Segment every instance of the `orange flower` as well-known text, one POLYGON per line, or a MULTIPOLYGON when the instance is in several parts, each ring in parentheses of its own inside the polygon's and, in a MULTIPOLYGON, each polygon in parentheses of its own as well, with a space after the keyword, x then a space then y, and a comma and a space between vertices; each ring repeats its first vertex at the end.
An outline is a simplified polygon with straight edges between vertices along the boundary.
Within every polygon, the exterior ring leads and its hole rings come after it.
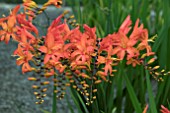
POLYGON ((91 43, 89 43, 89 39, 88 41, 86 35, 81 34, 83 35, 80 37, 80 41, 78 41, 74 43, 76 48, 77 48, 71 55, 71 59, 74 59, 74 62, 71 62, 76 64, 79 65, 87 65, 88 67, 90 66, 91 58, 92 53, 93 55, 94 50, 94 46, 90 45, 87 45, 91 43))
POLYGON ((170 110, 169 110, 165 107, 162 105, 161 106, 161 111, 160 109, 161 113, 170 113, 170 110))
POLYGON ((18 65, 22 65, 22 72, 24 73, 30 71, 32 71, 32 69, 30 65, 29 66, 29 61, 32 60, 33 55, 28 51, 23 51, 23 50, 19 44, 17 50, 15 50, 14 55, 16 55, 20 57, 18 58, 17 59, 16 64, 18 65))
POLYGON ((113 54, 115 54, 119 57, 118 58, 122 60, 126 54, 127 51, 128 55, 128 59, 139 55, 139 54, 138 50, 134 47, 133 46, 138 42, 135 40, 129 39, 124 33, 120 32, 119 31, 117 35, 119 39, 119 42, 116 42, 115 45, 117 45, 113 50, 113 54))
POLYGON ((55 44, 54 36, 50 33, 48 33, 46 37, 45 44, 45 46, 42 46, 38 49, 42 52, 45 53, 44 64, 46 64, 50 59, 51 58, 53 57, 55 50, 56 52, 56 48, 57 46, 55 44))
POLYGON ((84 29, 84 34, 87 38, 88 42, 87 44, 93 46, 97 45, 96 44, 96 33, 95 35, 96 31, 96 30, 95 26, 94 28, 91 28, 87 25, 85 24, 83 25, 84 29))
POLYGON ((16 21, 16 15, 20 7, 18 4, 12 11, 10 15, 7 17, 0 20, 0 26, 1 26, 3 30, 0 30, 0 38, 1 36, 0 41, 5 41, 5 42, 7 45, 10 39, 11 36, 15 41, 16 37, 15 32, 17 31, 15 27, 16 21), (3 22, 6 21, 8 22, 3 22))
POLYGON ((98 44, 100 45, 99 52, 100 53, 103 51, 107 51, 110 46, 113 45, 114 42, 117 41, 117 36, 115 33, 113 34, 110 35, 110 34, 104 38, 102 38, 102 41, 98 44), (115 36, 116 38, 114 38, 115 36))
POLYGON ((144 29, 142 23, 139 27, 139 18, 136 22, 133 30, 129 37, 127 37, 127 35, 129 32, 131 28, 131 23, 130 16, 128 16, 122 24, 119 29, 118 33, 117 33, 110 38, 112 38, 112 42, 114 47, 113 54, 115 54, 117 55, 119 59, 123 59, 127 52, 127 60, 131 60, 127 62, 127 64, 131 64, 131 62, 133 66, 137 66, 135 65, 140 63, 136 60, 133 59, 136 58, 140 55, 140 51, 146 49, 147 53, 147 56, 153 55, 155 53, 153 52, 152 52, 151 48, 148 43, 148 33, 147 29, 144 29))
POLYGON ((14 27, 9 27, 7 23, 4 22, 0 24, 0 27, 1 25, 3 30, 0 30, 0 41, 5 41, 5 42, 7 45, 9 41, 11 36, 12 36, 13 39, 16 39, 16 34, 14 33, 18 30, 14 27))
POLYGON ((112 74, 112 68, 113 60, 114 62, 115 58, 113 58, 110 56, 114 54, 112 54, 113 52, 112 46, 110 46, 107 52, 108 52, 107 55, 107 56, 108 57, 98 56, 97 62, 98 60, 97 64, 105 64, 104 70, 104 74, 105 76, 108 75, 108 71, 109 72, 111 76, 112 74))
POLYGON ((17 31, 18 39, 17 41, 21 43, 28 43, 29 41, 30 44, 34 44, 34 43, 36 39, 34 36, 23 27, 17 27, 17 31))
POLYGON ((36 27, 32 24, 32 22, 26 19, 26 15, 24 14, 21 14, 17 15, 17 21, 21 26, 22 27, 29 31, 33 32, 37 35, 38 35, 38 31, 36 27))
POLYGON ((39 50, 44 53, 45 53, 44 63, 46 64, 50 59, 55 60, 53 61, 57 61, 61 58, 59 57, 64 57, 68 56, 65 51, 64 47, 65 43, 65 38, 64 38, 70 30, 69 29, 66 23, 62 23, 61 20, 62 15, 60 16, 52 22, 52 23, 48 29, 47 36, 45 38, 45 45, 40 47, 39 50))
POLYGON ((147 56, 154 55, 154 52, 152 52, 151 48, 148 43, 148 30, 143 28, 143 24, 141 24, 138 28, 139 23, 139 19, 138 18, 135 24, 134 28, 130 36, 130 40, 131 39, 135 40, 140 41, 140 42, 137 47, 137 48, 139 51, 142 50, 146 49, 147 51, 147 56))
POLYGON ((131 39, 140 40, 141 41, 147 38, 147 37, 143 37, 142 35, 144 34, 147 35, 147 29, 145 29, 143 28, 143 24, 140 25, 140 26, 139 26, 139 19, 136 20, 136 22, 135 22, 135 26, 134 26, 133 30, 130 36, 131 39), (139 27, 138 26, 139 26, 139 27))
POLYGON ((154 55, 154 51, 153 53, 151 47, 148 43, 148 32, 146 29, 145 33, 143 33, 142 37, 141 35, 142 40, 137 47, 138 50, 142 50, 146 49, 147 56, 154 55))
POLYGON ((125 34, 126 35, 127 35, 131 28, 132 21, 130 19, 130 15, 128 15, 122 24, 119 29, 119 32, 121 32, 125 34))
POLYGON ((20 8, 20 5, 17 5, 12 11, 10 15, 9 14, 7 23, 9 28, 15 27, 14 26, 16 23, 16 19, 17 13, 20 8))
POLYGON ((118 35, 114 37, 116 38, 117 36, 117 39, 113 44, 115 47, 113 51, 113 54, 117 54, 117 55, 119 59, 123 59, 126 54, 127 51, 128 55, 127 58, 130 59, 130 58, 138 56, 139 54, 138 50, 134 47, 137 42, 138 41, 132 38, 129 38, 126 36, 129 32, 130 31, 132 22, 131 23, 130 16, 127 16, 127 17, 120 27, 118 33, 115 34, 118 35))

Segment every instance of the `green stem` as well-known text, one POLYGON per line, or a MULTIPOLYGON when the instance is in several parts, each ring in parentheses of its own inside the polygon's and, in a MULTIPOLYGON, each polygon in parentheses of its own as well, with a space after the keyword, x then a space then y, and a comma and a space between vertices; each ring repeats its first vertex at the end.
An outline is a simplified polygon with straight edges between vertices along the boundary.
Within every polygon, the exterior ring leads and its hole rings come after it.
MULTIPOLYGON (((57 88, 54 84, 53 86, 53 102, 52 109, 52 113, 56 113, 57 109, 56 108, 57 104, 56 97, 56 92, 54 92, 58 89, 57 88)), ((55 73, 54 78, 55 80, 57 76, 57 75, 55 73)))

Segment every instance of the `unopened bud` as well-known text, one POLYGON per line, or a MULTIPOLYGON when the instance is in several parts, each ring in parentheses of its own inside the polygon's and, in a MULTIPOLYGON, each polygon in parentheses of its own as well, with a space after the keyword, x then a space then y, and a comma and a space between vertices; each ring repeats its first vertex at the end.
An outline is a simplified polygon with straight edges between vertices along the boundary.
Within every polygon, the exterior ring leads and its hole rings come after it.
POLYGON ((39 89, 40 87, 36 85, 32 85, 32 88, 35 89, 39 89))
POLYGON ((94 88, 93 93, 97 92, 97 89, 95 89, 94 88))
POLYGON ((96 99, 96 96, 93 96, 93 99, 96 99))
POLYGON ((33 81, 37 81, 37 78, 33 77, 28 77, 28 80, 33 81))
POLYGON ((153 58, 149 60, 148 63, 149 64, 153 63, 155 60, 155 58, 153 58))
POLYGON ((47 85, 51 82, 48 81, 44 81, 46 82, 41 82, 41 85, 47 85))
POLYGON ((42 92, 46 92, 47 90, 47 88, 45 88, 40 91, 42 92))
POLYGON ((93 83, 98 84, 102 82, 101 80, 98 80, 93 83))
POLYGON ((155 66, 155 67, 151 69, 154 70, 155 70, 159 68, 161 66, 155 66))

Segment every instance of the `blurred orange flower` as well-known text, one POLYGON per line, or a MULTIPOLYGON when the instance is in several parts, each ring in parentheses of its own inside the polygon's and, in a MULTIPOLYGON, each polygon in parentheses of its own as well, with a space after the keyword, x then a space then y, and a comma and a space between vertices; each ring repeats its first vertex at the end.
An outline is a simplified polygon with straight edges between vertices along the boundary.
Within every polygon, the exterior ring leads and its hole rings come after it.
POLYGON ((161 111, 160 109, 161 113, 170 113, 170 109, 169 111, 168 108, 167 108, 162 105, 161 106, 161 111))

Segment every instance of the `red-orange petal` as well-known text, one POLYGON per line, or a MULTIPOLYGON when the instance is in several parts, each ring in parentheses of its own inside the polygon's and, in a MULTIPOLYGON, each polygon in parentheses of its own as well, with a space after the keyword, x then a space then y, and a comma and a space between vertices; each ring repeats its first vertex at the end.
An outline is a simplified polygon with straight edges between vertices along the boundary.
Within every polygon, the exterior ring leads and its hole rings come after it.
POLYGON ((48 53, 46 52, 48 51, 46 46, 40 46, 40 48, 38 50, 44 53, 48 53))

